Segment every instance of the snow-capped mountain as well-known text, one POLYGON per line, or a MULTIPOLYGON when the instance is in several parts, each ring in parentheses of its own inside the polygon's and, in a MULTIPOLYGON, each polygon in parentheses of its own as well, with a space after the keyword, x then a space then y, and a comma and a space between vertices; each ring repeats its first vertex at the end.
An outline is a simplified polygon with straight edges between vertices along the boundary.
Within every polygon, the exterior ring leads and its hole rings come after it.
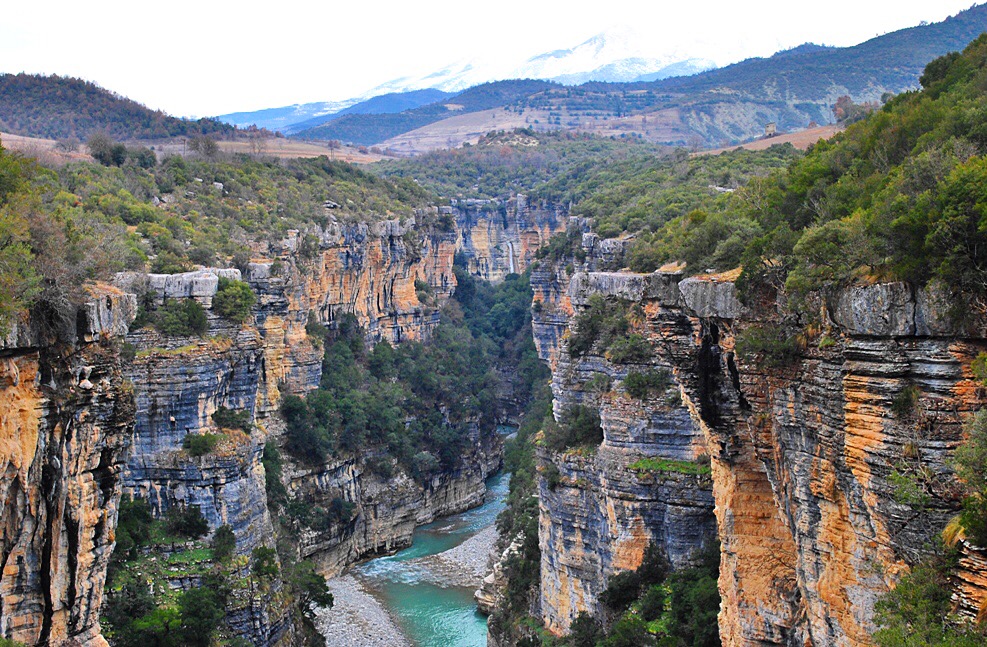
POLYGON ((627 27, 617 27, 593 36, 575 47, 550 51, 519 60, 500 60, 495 62, 477 59, 459 61, 425 75, 399 78, 377 86, 368 92, 368 96, 389 92, 398 92, 423 88, 434 88, 449 92, 456 92, 485 82, 509 79, 544 79, 572 85, 590 81, 626 82, 639 80, 646 76, 651 80, 673 76, 691 74, 716 67, 718 63, 702 55, 703 45, 680 46, 642 34, 627 27))
POLYGON ((573 86, 589 81, 623 82, 634 81, 651 81, 672 76, 689 75, 740 59, 735 53, 724 49, 724 41, 704 42, 692 36, 677 43, 669 37, 661 37, 652 32, 644 33, 625 27, 615 27, 600 33, 571 48, 554 50, 528 57, 521 56, 513 60, 502 53, 496 60, 474 59, 461 60, 426 74, 398 78, 376 86, 357 97, 343 101, 304 104, 251 112, 234 113, 217 117, 224 121, 238 125, 255 124, 275 130, 288 131, 293 124, 307 121, 311 125, 315 118, 339 113, 375 97, 430 89, 455 93, 486 82, 511 79, 546 79, 573 86))

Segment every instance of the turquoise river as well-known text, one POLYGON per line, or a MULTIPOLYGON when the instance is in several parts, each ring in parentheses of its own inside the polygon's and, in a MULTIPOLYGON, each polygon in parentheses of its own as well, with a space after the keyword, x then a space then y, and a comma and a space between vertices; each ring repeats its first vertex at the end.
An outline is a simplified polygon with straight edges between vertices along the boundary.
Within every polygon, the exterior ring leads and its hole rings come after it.
POLYGON ((500 473, 487 480, 488 489, 485 504, 469 511, 448 517, 415 530, 412 546, 393 555, 371 560, 357 567, 353 571, 370 592, 382 602, 405 634, 416 647, 486 647, 487 618, 477 612, 473 594, 475 589, 452 586, 441 586, 424 578, 420 566, 409 562, 414 559, 440 553, 455 547, 494 523, 497 516, 504 507, 509 481, 509 474, 500 473))

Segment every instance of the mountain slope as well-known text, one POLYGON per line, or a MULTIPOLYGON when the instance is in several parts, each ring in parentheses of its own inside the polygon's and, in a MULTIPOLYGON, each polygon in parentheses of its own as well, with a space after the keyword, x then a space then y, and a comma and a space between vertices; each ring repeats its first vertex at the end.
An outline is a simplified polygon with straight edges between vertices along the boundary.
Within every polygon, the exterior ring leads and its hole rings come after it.
POLYGON ((286 134, 291 134, 322 125, 349 114, 389 114, 402 112, 444 100, 455 95, 436 89, 425 89, 399 93, 391 93, 374 97, 357 103, 331 114, 319 115, 303 121, 291 123, 281 130, 286 134))
MULTIPOLYGON (((814 121, 822 124, 833 123, 832 107, 838 97, 848 95, 858 102, 880 100, 885 93, 898 93, 915 88, 924 65, 937 56, 959 50, 987 28, 987 5, 979 5, 939 23, 896 31, 852 47, 832 48, 808 44, 762 59, 753 59, 688 77, 669 78, 653 82, 621 83, 590 82, 576 87, 553 86, 517 101, 505 114, 513 124, 520 112, 524 124, 542 130, 572 130, 619 137, 641 137, 656 142, 677 145, 721 146, 753 139, 763 135, 765 123, 775 122, 781 131, 801 130, 814 121)), ((442 123, 415 132, 421 141, 429 141, 428 129, 442 129, 442 123)), ((487 130, 507 127, 491 121, 487 130)))
POLYGON ((176 118, 159 111, 152 110, 132 100, 120 96, 93 83, 69 77, 29 75, 23 74, 0 74, 0 130, 19 135, 57 139, 73 137, 84 139, 97 132, 104 132, 116 139, 156 139, 203 134, 233 134, 235 130, 233 126, 211 119, 188 120, 176 118))
POLYGON ((358 144, 370 145, 443 119, 449 116, 481 111, 512 104, 526 97, 556 85, 546 81, 526 79, 520 80, 495 82, 479 85, 446 100, 394 114, 352 114, 343 116, 326 124, 295 133, 293 137, 301 139, 332 140, 337 139, 358 144))

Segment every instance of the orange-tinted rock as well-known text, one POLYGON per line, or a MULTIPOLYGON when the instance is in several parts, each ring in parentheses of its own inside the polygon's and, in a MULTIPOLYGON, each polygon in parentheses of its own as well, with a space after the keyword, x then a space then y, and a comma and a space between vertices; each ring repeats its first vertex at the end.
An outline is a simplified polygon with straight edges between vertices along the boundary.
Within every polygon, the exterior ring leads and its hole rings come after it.
MULTIPOLYGON (((641 303, 654 343, 656 363, 672 367, 686 404, 712 458, 712 484, 721 549, 721 637, 724 645, 867 645, 874 628, 874 603, 919 556, 956 510, 959 493, 949 467, 954 448, 963 440, 962 421, 981 404, 969 371, 970 361, 987 348, 983 333, 950 329, 937 294, 894 284, 856 288, 835 298, 822 312, 826 332, 801 331, 808 339, 791 361, 770 363, 760 356, 737 358, 734 351, 736 336, 751 326, 778 326, 774 307, 746 310, 732 298, 732 276, 696 278, 679 283, 677 293, 647 291, 658 275, 594 273, 573 276, 565 296, 576 311, 592 293, 610 294, 641 303), (689 330, 670 335, 669 313, 676 311, 689 330), (902 492, 902 476, 917 489, 902 492), (914 406, 901 394, 914 392, 914 406)), ((584 561, 583 569, 554 574, 542 568, 543 612, 547 627, 561 630, 577 611, 596 607, 591 591, 604 585, 614 566, 584 561)), ((576 399, 573 376, 581 371, 565 359, 565 316, 544 322, 540 352, 552 362, 556 400, 576 399)), ((583 529, 553 534, 556 494, 543 498, 543 559, 564 571, 570 546, 584 544, 583 529)), ((973 617, 983 605, 985 590, 979 552, 966 549, 961 565, 957 597, 963 613, 973 617)), ((611 476, 606 465, 595 464, 608 453, 609 435, 594 462, 582 465, 579 479, 564 462, 562 488, 611 476)), ((544 274, 541 300, 564 303, 562 280, 544 274)), ((624 519, 610 537, 638 534, 642 517, 624 519)), ((568 501, 574 518, 596 507, 592 498, 568 501)), ((606 421, 610 401, 604 397, 597 404, 606 421)), ((603 363, 586 369, 604 373, 612 369, 603 363)))

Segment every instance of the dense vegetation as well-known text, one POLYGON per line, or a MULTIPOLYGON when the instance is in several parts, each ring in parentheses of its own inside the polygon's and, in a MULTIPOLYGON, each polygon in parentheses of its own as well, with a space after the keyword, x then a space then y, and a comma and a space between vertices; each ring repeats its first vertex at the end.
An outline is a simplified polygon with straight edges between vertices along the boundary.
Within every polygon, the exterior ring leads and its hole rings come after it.
POLYGON ((292 137, 300 139, 337 140, 357 144, 371 145, 409 131, 452 116, 496 108, 512 104, 520 99, 553 85, 551 82, 534 80, 511 80, 486 83, 472 87, 457 95, 434 103, 398 113, 382 114, 349 114, 322 125, 295 133, 292 137), (453 109, 446 105, 459 106, 453 109))
POLYGON ((160 111, 156 111, 104 89, 93 83, 70 77, 22 74, 0 74, 0 131, 21 135, 54 139, 73 138, 84 141, 95 133, 105 133, 117 139, 160 139, 211 134, 225 136, 233 135, 236 131, 233 126, 211 119, 205 118, 193 121, 172 117, 160 111))
MULTIPOLYGON (((47 314, 43 319, 68 335, 74 330, 74 304, 81 300, 84 283, 107 279, 115 272, 128 269, 167 273, 187 271, 198 265, 232 265, 243 268, 255 249, 280 254, 279 243, 291 229, 304 230, 326 225, 332 217, 343 222, 369 218, 412 216, 415 208, 429 203, 429 194, 409 182, 386 180, 325 158, 282 162, 252 160, 242 156, 227 160, 169 158, 146 167, 129 160, 116 167, 77 162, 54 170, 43 168, 28 159, 0 148, 0 331, 8 329, 17 313, 32 305, 47 314)), ((153 324, 169 334, 202 334, 206 317, 190 302, 165 304, 139 324, 153 324)), ((252 297, 242 284, 225 284, 219 304, 221 315, 238 322, 244 317, 252 297)), ((304 232, 299 243, 303 260, 318 250, 318 237, 304 232)))
POLYGON ((379 162, 374 168, 384 176, 410 179, 440 196, 462 199, 502 199, 514 192, 535 193, 544 198, 564 198, 558 188, 564 177, 574 182, 589 171, 631 158, 652 158, 662 153, 663 148, 642 142, 610 139, 566 133, 536 133, 528 128, 509 132, 490 133, 479 140, 475 146, 435 151, 411 158, 379 162), (553 184, 554 192, 538 191, 547 184, 553 184))
POLYGON ((256 548, 250 557, 236 555, 236 539, 230 526, 222 526, 216 530, 210 542, 201 541, 210 528, 196 506, 171 507, 163 520, 154 520, 147 501, 125 497, 121 501, 116 544, 107 581, 107 598, 102 610, 105 636, 117 647, 206 647, 212 645, 242 645, 241 641, 224 622, 227 612, 263 602, 276 582, 283 582, 295 600, 294 612, 311 622, 311 606, 331 606, 333 601, 323 578, 316 574, 311 563, 279 560, 272 548, 256 548), (188 588, 180 584, 196 579, 202 586, 188 588))
MULTIPOLYGON (((527 276, 510 275, 497 287, 481 283, 457 266, 458 287, 454 298, 442 309, 442 320, 427 343, 406 341, 394 348, 384 340, 367 349, 364 334, 350 317, 344 317, 333 332, 313 326, 312 333, 325 335, 326 347, 321 388, 303 398, 288 396, 281 407, 288 427, 284 449, 301 461, 320 461, 331 455, 363 455, 385 478, 398 468, 425 482, 438 473, 451 471, 460 465, 465 453, 479 438, 491 435, 506 412, 497 392, 503 380, 512 380, 514 396, 522 403, 529 401, 535 384, 545 378, 545 368, 537 359, 531 338, 528 305, 532 297, 527 276), (500 369, 510 369, 508 377, 500 369)), ((304 525, 324 525, 333 511, 287 506, 304 525)))
POLYGON ((974 41, 963 54, 949 55, 931 63, 922 77, 924 91, 900 95, 829 142, 821 142, 799 159, 780 149, 761 155, 734 153, 732 157, 680 159, 680 170, 664 171, 669 179, 645 184, 640 173, 622 182, 604 173, 583 182, 606 188, 576 204, 572 212, 594 217, 597 230, 606 235, 636 234, 625 261, 633 269, 646 272, 670 261, 686 261, 691 271, 728 270, 743 264, 740 286, 783 286, 796 293, 878 277, 924 283, 936 279, 969 299, 985 294, 985 230, 980 215, 987 201, 981 194, 987 171, 982 155, 985 149, 983 76, 987 75, 987 37, 974 41), (737 164, 744 179, 732 193, 705 194, 691 177, 698 173, 717 183, 717 173, 733 173, 737 164), (767 177, 758 177, 764 170, 788 162, 788 168, 767 177))

